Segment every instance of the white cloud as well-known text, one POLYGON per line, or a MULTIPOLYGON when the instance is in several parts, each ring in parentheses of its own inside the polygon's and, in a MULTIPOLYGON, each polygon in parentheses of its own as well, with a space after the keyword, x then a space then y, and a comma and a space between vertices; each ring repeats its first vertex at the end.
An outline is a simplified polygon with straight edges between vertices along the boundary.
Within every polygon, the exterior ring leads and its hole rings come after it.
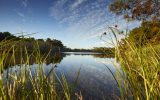
POLYGON ((71 16, 64 18, 65 19, 61 21, 64 22, 66 22, 70 24, 70 27, 68 29, 69 31, 76 32, 77 34, 78 30, 80 32, 81 30, 81 33, 85 32, 85 33, 90 31, 93 30, 98 29, 96 28, 100 26, 102 27, 101 25, 104 23, 106 23, 108 19, 108 17, 107 13, 108 13, 105 7, 105 5, 106 4, 98 4, 98 2, 96 2, 92 4, 92 3, 90 4, 93 6, 87 6, 87 5, 82 8, 76 9, 71 16), (86 9, 83 14, 82 12, 81 14, 81 10, 83 10, 86 9), (101 6, 104 6, 103 10, 101 7, 101 6), (95 6, 96 4, 100 6, 95 6))
POLYGON ((118 28, 121 30, 126 28, 124 27, 127 27, 127 23, 124 23, 124 21, 122 17, 118 17, 112 14, 108 11, 107 6, 109 2, 108 0, 97 0, 93 1, 87 0, 77 0, 72 3, 67 0, 59 0, 50 7, 50 15, 60 23, 58 24, 65 25, 64 28, 63 32, 69 33, 72 36, 77 37, 79 38, 88 40, 88 39, 92 40, 96 38, 100 38, 101 34, 106 31, 108 32, 106 33, 110 33, 108 30, 108 26, 115 26, 115 24, 118 24, 118 28))
POLYGON ((74 10, 76 8, 86 0, 76 0, 73 4, 72 6, 71 4, 71 10, 74 10))
POLYGON ((53 3, 53 5, 49 8, 50 14, 50 16, 54 17, 56 20, 60 20, 65 17, 67 12, 65 11, 64 6, 64 4, 68 1, 66 0, 58 0, 57 2, 53 3))
POLYGON ((15 0, 21 4, 21 6, 23 6, 25 8, 29 7, 28 6, 28 0, 15 0))
POLYGON ((24 14, 16 10, 15 9, 16 14, 21 17, 24 18, 26 16, 24 14))
POLYGON ((27 8, 28 4, 28 0, 22 0, 22 4, 24 8, 27 8))

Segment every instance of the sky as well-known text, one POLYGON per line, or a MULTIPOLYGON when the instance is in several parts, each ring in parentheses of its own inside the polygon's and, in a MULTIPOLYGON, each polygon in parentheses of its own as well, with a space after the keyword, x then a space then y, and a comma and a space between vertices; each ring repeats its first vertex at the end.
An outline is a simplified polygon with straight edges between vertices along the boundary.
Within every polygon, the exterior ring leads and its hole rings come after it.
POLYGON ((10 32, 14 34, 21 33, 27 34, 36 33, 32 35, 30 35, 30 37, 47 39, 48 38, 61 40, 65 46, 72 48, 88 48, 99 47, 103 46, 107 47, 108 45, 105 41, 110 41, 108 38, 113 36, 109 35, 108 35, 104 42, 101 38, 102 33, 107 32, 108 32, 108 27, 113 27, 114 25, 118 25, 118 29, 121 30, 131 29, 139 25, 139 22, 134 21, 136 22, 129 23, 126 21, 120 16, 119 17, 114 14, 111 13, 108 9, 108 5, 115 0, 0 0, 0 31, 2 32, 6 31, 10 32))

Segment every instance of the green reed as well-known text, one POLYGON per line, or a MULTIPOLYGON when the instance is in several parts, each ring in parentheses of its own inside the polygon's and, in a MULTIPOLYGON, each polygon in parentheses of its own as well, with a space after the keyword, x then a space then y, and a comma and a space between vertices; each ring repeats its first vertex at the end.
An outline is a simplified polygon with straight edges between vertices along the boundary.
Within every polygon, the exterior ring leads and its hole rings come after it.
POLYGON ((23 49, 22 48, 17 50, 16 45, 22 41, 6 40, 8 41, 1 41, 0 44, 0 49, 1 47, 0 54, 0 99, 3 100, 27 100, 25 99, 32 100, 71 100, 72 96, 71 95, 71 88, 69 84, 68 84, 64 74, 61 74, 61 76, 56 75, 55 66, 54 64, 48 74, 46 74, 44 70, 44 64, 49 54, 45 55, 47 56, 42 56, 39 50, 38 44, 35 44, 35 48, 33 52, 32 53, 28 53, 27 48, 25 48, 25 52, 21 50, 23 49), (31 57, 34 57, 35 62, 37 66, 36 70, 32 71, 31 68, 30 62, 31 57), (14 71, 13 72, 11 68, 3 69, 7 66, 8 67, 14 66, 18 67, 19 66, 19 70, 18 71, 14 71), (20 60, 21 60, 19 65, 18 65, 16 65, 16 60, 15 55, 18 53, 20 60), (21 55, 24 54, 25 58, 21 55))
POLYGON ((126 35, 119 33, 120 32, 114 29, 115 28, 110 28, 113 34, 114 34, 114 38, 112 38, 112 43, 115 47, 115 56, 117 60, 120 64, 121 68, 121 70, 118 70, 117 65, 116 67, 118 76, 124 80, 120 82, 119 77, 115 79, 120 83, 119 86, 121 94, 121 99, 125 99, 144 100, 156 100, 160 99, 160 45, 153 45, 150 43, 144 46, 143 47, 141 42, 139 45, 135 45, 135 43, 127 38, 125 38, 123 39, 123 43, 119 40, 118 39, 118 35, 120 34, 126 36, 126 35), (114 42, 113 41, 116 41, 116 43, 114 42))

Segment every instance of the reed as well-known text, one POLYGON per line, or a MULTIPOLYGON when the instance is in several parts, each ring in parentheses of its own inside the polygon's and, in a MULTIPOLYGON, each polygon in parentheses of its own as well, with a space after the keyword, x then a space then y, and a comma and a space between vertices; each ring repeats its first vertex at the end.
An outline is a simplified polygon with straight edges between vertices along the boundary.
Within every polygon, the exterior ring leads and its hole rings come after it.
POLYGON ((72 96, 71 95, 71 88, 69 84, 68 84, 64 74, 62 73, 60 76, 56 73, 54 64, 51 69, 47 74, 44 69, 44 64, 49 54, 45 56, 41 55, 38 45, 39 44, 36 45, 34 50, 32 53, 28 53, 28 49, 25 49, 25 59, 22 55, 22 48, 21 50, 18 54, 21 60, 19 65, 16 64, 16 57, 15 59, 16 51, 16 44, 21 42, 23 41, 19 41, 15 42, 12 40, 6 40, 8 41, 4 41, 0 42, 0 49, 1 47, 0 56, 0 99, 3 100, 27 100, 25 99, 32 100, 71 100, 72 96), (34 56, 35 62, 37 66, 35 71, 31 70, 32 69, 32 65, 30 65, 30 61, 32 56, 34 56), (5 69, 4 70, 5 66, 14 66, 11 68, 5 69), (6 64, 6 59, 7 59, 10 58, 8 62, 10 62, 10 64, 6 64))
POLYGON ((119 77, 120 75, 123 80, 124 81, 120 81, 119 78, 116 78, 117 82, 118 80, 120 84, 119 86, 121 93, 121 99, 125 99, 144 100, 156 100, 160 99, 160 55, 160 45, 152 45, 152 44, 148 42, 146 46, 146 43, 145 46, 142 46, 143 43, 140 43, 137 47, 133 41, 128 39, 129 38, 124 38, 122 44, 122 41, 118 40, 118 35, 122 35, 126 36, 126 35, 121 33, 113 28, 110 28, 114 36, 114 38, 112 38, 112 41, 116 41, 116 43, 114 42, 111 43, 114 44, 115 48, 115 56, 117 60, 120 64, 121 68, 121 70, 117 69, 117 66, 115 66, 117 70, 117 74, 119 77))

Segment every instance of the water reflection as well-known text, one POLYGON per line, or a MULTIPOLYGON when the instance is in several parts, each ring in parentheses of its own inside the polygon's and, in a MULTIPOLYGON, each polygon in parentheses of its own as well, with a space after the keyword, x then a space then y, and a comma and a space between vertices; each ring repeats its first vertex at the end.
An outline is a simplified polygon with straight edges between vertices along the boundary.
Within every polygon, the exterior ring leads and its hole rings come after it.
MULTIPOLYGON (((20 55, 15 53, 14 55, 10 54, 8 54, 4 61, 5 70, 6 69, 9 67, 22 64, 26 63, 26 62, 30 65, 36 64, 38 61, 37 57, 33 54, 29 54, 28 56, 25 54, 24 53, 20 55)), ((46 54, 41 54, 41 61, 44 61, 42 62, 48 65, 52 63, 55 64, 59 64, 62 60, 65 56, 66 58, 66 54, 60 53, 56 53, 52 54, 48 54, 50 55, 46 54)))
POLYGON ((92 57, 99 58, 114 58, 114 55, 102 54, 95 54, 91 56, 94 56, 92 57))
POLYGON ((108 99, 115 99, 115 94, 119 95, 119 93, 117 85, 112 75, 109 71, 102 63, 103 62, 109 62, 105 64, 112 70, 112 71, 115 75, 116 72, 113 66, 113 64, 114 58, 94 58, 93 55, 70 55, 63 59, 61 63, 59 64, 57 69, 59 72, 62 71, 64 72, 66 76, 69 81, 73 83, 73 82, 78 71, 81 68, 77 86, 77 90, 81 90, 82 92, 82 94, 86 100, 103 100, 103 98, 108 99))
MULTIPOLYGON (((43 65, 45 70, 46 74, 50 72, 50 71, 56 63, 56 66, 58 67, 55 68, 57 73, 60 74, 60 73, 64 73, 66 78, 70 85, 73 85, 77 76, 78 71, 80 70, 80 74, 77 82, 77 86, 75 92, 81 91, 84 98, 84 100, 103 100, 114 99, 118 96, 120 95, 119 92, 117 84, 114 79, 112 75, 108 69, 107 70, 106 65, 115 75, 116 71, 113 66, 113 62, 116 60, 113 58, 105 58, 107 57, 101 54, 81 53, 61 53, 61 55, 57 55, 51 56, 47 59, 45 64, 43 65), (101 63, 105 63, 106 67, 105 65, 101 63)), ((32 73, 37 70, 37 66, 39 66, 35 63, 31 64, 31 69, 32 73)), ((19 70, 19 69, 18 65, 16 68, 11 68, 13 73, 14 72, 19 70)), ((55 74, 53 73, 52 73, 53 75, 55 74)))
MULTIPOLYGON (((100 53, 86 52, 64 52, 60 53, 56 53, 47 55, 49 54, 41 54, 41 61, 45 61, 43 62, 48 65, 51 63, 57 64, 61 63, 61 62, 63 59, 64 58, 67 56, 74 55, 86 56, 90 55, 88 56, 93 56, 95 58, 114 58, 114 56, 113 55, 109 55, 100 53)), ((6 58, 4 62, 5 69, 9 67, 10 66, 12 66, 22 64, 28 61, 28 62, 30 65, 35 64, 36 64, 37 61, 35 56, 33 54, 29 54, 29 56, 28 56, 25 54, 18 55, 20 54, 14 54, 16 55, 9 54, 6 58)))

